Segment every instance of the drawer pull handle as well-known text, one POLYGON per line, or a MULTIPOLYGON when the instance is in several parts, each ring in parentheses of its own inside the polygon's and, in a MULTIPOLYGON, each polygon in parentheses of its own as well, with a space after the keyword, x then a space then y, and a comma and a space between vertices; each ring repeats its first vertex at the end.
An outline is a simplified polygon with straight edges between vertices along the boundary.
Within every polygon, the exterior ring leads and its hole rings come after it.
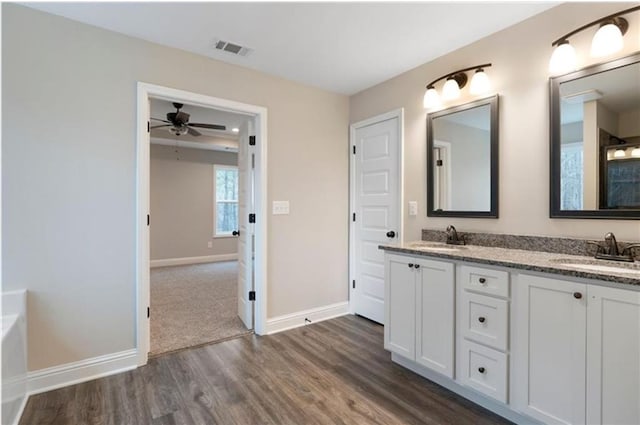
POLYGON ((486 279, 484 278, 479 278, 479 283, 483 284, 483 286, 486 282, 486 279))
POLYGON ((414 264, 413 263, 409 263, 408 266, 409 268, 413 268, 414 266, 414 264))
POLYGON ((582 294, 579 292, 574 292, 574 295, 573 293, 574 298, 579 299, 583 298, 582 297, 582 294))
POLYGON ((415 268, 417 269, 421 267, 420 266, 419 264, 415 264, 415 268))
POLYGON ((479 367, 478 370, 479 373, 484 374, 485 372, 485 368, 483 367, 479 367))
POLYGON ((478 320, 480 323, 484 323, 486 320, 486 318, 484 317, 479 317, 478 320))

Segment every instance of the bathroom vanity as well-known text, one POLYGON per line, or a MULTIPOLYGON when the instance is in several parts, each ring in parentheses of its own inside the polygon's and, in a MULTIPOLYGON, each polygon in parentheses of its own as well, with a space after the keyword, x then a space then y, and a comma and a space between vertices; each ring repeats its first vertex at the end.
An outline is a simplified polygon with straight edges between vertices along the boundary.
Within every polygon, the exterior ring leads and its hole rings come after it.
POLYGON ((437 242, 420 241, 397 246, 380 246, 385 252, 385 348, 392 352, 392 360, 517 423, 578 424, 640 424, 640 263, 614 263, 575 255, 469 245, 455 246, 437 242))

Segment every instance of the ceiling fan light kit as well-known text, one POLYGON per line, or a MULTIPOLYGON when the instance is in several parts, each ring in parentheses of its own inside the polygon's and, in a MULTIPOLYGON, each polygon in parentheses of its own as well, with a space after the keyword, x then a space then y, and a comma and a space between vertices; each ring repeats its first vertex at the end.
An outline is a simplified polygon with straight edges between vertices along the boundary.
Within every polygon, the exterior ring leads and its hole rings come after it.
POLYGON ((166 119, 150 118, 153 120, 167 123, 162 125, 151 127, 151 129, 169 127, 168 129, 173 135, 180 136, 187 134, 187 133, 193 136, 201 136, 202 134, 194 128, 201 128, 213 130, 224 131, 226 130, 226 126, 217 124, 195 123, 189 123, 190 114, 180 111, 185 105, 181 103, 174 102, 173 105, 177 110, 174 112, 170 112, 166 114, 166 119))

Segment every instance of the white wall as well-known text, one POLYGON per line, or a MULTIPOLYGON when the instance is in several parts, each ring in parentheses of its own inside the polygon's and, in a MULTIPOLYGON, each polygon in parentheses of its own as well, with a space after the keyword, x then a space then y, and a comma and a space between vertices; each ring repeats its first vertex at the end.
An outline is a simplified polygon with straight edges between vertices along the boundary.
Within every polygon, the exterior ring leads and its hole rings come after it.
MULTIPOLYGON (((396 108, 405 107, 404 141, 405 182, 405 202, 416 200, 420 204, 418 217, 405 216, 405 236, 408 240, 419 239, 423 228, 445 229, 448 224, 454 224, 461 232, 468 231, 593 238, 601 239, 607 231, 613 231, 620 240, 640 240, 640 222, 630 220, 549 219, 549 84, 548 63, 552 50, 551 43, 556 39, 588 22, 629 7, 629 3, 566 3, 543 13, 352 96, 350 103, 350 122, 356 122, 396 108), (433 79, 459 69, 488 62, 494 65, 486 70, 491 79, 493 88, 500 96, 500 219, 477 219, 426 217, 426 112, 421 105, 426 83, 433 79)), ((630 27, 625 37, 625 46, 619 57, 640 50, 640 24, 637 13, 629 16, 630 27)), ((571 38, 572 45, 576 48, 580 67, 597 62, 588 56, 591 31, 586 31, 571 38)), ((464 97, 454 104, 465 103, 475 98, 464 97)), ((463 96, 469 96, 465 87, 463 96)))
POLYGON ((150 151, 150 206, 151 215, 150 238, 151 260, 231 254, 237 253, 237 237, 214 237, 214 165, 237 165, 237 153, 197 149, 171 147, 152 144, 150 151), (208 247, 210 241, 212 246, 208 247))
POLYGON ((239 67, 110 32, 5 2, 2 6, 2 86, 3 282, 5 290, 29 288, 29 370, 34 370, 135 348, 135 221, 136 83, 140 81, 268 107, 268 200, 290 200, 291 212, 289 216, 259 217, 268 223, 268 318, 347 300, 348 170, 348 98, 239 67))

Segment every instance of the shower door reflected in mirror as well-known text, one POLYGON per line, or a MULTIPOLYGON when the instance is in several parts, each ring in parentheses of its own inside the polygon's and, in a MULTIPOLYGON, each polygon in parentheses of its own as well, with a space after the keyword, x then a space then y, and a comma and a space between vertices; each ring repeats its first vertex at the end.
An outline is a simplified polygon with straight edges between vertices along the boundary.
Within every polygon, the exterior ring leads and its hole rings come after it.
POLYGON ((498 147, 497 108, 497 96, 489 98, 437 112, 428 115, 427 120, 428 168, 428 216, 471 217, 497 217, 497 151, 498 147))

